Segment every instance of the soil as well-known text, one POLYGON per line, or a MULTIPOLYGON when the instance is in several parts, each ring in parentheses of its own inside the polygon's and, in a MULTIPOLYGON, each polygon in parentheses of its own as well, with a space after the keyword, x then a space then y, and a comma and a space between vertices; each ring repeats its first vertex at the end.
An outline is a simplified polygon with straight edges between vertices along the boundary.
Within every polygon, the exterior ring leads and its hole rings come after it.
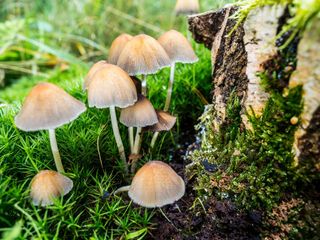
MULTIPOLYGON (((196 193, 192 188, 193 184, 185 179, 186 185, 186 195, 175 204, 162 207, 162 210, 171 223, 158 210, 153 220, 156 224, 155 228, 151 233, 149 239, 166 240, 172 239, 177 240, 189 240, 193 239, 200 240, 231 239, 259 239, 259 226, 261 225, 262 217, 261 213, 257 211, 249 212, 240 211, 230 200, 219 200, 212 196, 206 203, 200 203, 199 199, 196 200, 196 193)), ((187 144, 186 142, 173 156, 174 163, 170 164, 175 171, 181 176, 185 177, 184 169, 186 163, 183 158, 187 144)))

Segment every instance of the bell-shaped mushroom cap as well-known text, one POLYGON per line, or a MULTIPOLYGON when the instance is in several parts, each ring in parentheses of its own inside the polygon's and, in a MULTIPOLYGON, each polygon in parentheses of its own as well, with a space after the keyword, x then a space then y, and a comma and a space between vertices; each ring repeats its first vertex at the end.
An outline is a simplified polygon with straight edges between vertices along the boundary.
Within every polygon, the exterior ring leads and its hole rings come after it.
POLYGON ((130 198, 136 203, 142 206, 150 208, 155 207, 161 207, 168 204, 171 204, 178 200, 184 195, 185 191, 185 185, 183 179, 167 164, 163 162, 159 161, 150 161, 143 166, 136 174, 133 179, 128 193, 130 198))
POLYGON ((54 129, 74 120, 82 113, 87 109, 84 104, 70 95, 62 89, 50 83, 39 83, 34 87, 26 98, 20 112, 15 118, 15 123, 18 128, 25 131, 32 131, 54 129))
POLYGON ((177 2, 175 8, 175 12, 177 15, 180 14, 191 14, 198 13, 199 11, 199 1, 197 0, 177 0, 177 2))
POLYGON ((120 35, 113 41, 109 50, 108 62, 111 64, 112 64, 116 65, 119 57, 126 44, 133 38, 131 35, 125 33, 120 35))
POLYGON ((176 122, 176 117, 175 117, 171 115, 167 112, 159 110, 156 110, 157 115, 158 119, 158 123, 154 124, 155 125, 145 127, 144 130, 155 132, 166 131, 170 131, 176 122))
POLYGON ((91 81, 93 76, 100 68, 104 67, 107 63, 106 61, 102 60, 100 61, 99 61, 92 66, 89 71, 85 78, 83 86, 83 88, 85 91, 88 87, 91 81))
POLYGON ((193 50, 192 47, 186 38, 179 32, 174 30, 170 30, 159 37, 158 41, 166 51, 172 62, 191 63, 198 61, 198 59, 193 50))
POLYGON ((152 74, 157 72, 162 68, 169 66, 171 62, 167 54, 163 48, 158 41, 153 38, 149 36, 144 34, 140 34, 132 38, 125 46, 119 57, 117 64, 119 66, 126 71, 129 75, 148 74, 152 74))
POLYGON ((136 103, 133 105, 128 107, 121 110, 120 121, 123 124, 128 127, 143 127, 156 124, 158 121, 157 115, 155 110, 153 106, 149 100, 145 97, 142 95, 138 95, 138 99, 136 103))
POLYGON ((105 108, 112 106, 123 108, 134 104, 137 99, 137 95, 136 88, 134 83, 128 74, 119 67, 111 64, 104 64, 104 66, 98 70, 96 72, 92 77, 92 79, 88 87, 88 102, 90 107, 105 108))
POLYGON ((63 196, 70 192, 73 187, 73 183, 71 179, 55 171, 49 170, 42 170, 32 179, 30 196, 34 205, 38 205, 45 206, 53 204, 53 199, 58 197, 63 196))

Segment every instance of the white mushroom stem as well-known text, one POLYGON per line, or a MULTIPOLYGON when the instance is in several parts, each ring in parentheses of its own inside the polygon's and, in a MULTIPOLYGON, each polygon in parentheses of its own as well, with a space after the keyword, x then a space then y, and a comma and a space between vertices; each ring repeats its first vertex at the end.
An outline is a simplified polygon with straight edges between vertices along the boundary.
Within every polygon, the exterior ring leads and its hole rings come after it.
POLYGON ((114 193, 114 195, 115 195, 122 192, 129 191, 131 185, 127 185, 129 186, 124 186, 117 189, 114 193))
POLYGON ((60 173, 64 173, 64 169, 62 164, 60 155, 59 150, 57 144, 55 132, 55 129, 49 129, 49 136, 51 148, 53 155, 56 167, 58 172, 60 173))
MULTIPOLYGON (((175 68, 175 63, 172 63, 170 69, 170 77, 168 87, 167 93, 166 100, 164 108, 164 111, 168 111, 169 110, 172 94, 174 80, 175 68)), ((159 135, 159 132, 155 132, 151 141, 151 145, 150 146, 152 150, 154 146, 157 139, 159 135)))
POLYGON ((142 91, 141 89, 142 95, 145 95, 143 96, 147 97, 147 75, 143 75, 142 77, 142 81, 141 86, 142 84, 142 91))
POLYGON ((153 135, 153 138, 152 138, 150 146, 152 150, 154 147, 154 146, 159 134, 159 132, 155 132, 153 135))
POLYGON ((130 152, 133 153, 134 141, 134 131, 133 127, 129 127, 128 129, 129 135, 130 148, 130 152))
POLYGON ((110 112, 112 127, 114 135, 118 149, 120 157, 124 164, 126 173, 128 173, 128 168, 125 153, 123 143, 121 139, 121 137, 118 126, 116 113, 115 108, 115 106, 111 106, 110 108, 110 112))
POLYGON ((139 152, 140 145, 141 141, 141 136, 142 128, 140 127, 138 127, 137 130, 134 143, 133 154, 138 154, 139 152))
POLYGON ((173 86, 174 81, 175 67, 175 63, 172 63, 171 65, 170 72, 170 76, 169 83, 168 87, 166 100, 165 104, 164 111, 168 111, 168 110, 170 106, 171 99, 173 86))

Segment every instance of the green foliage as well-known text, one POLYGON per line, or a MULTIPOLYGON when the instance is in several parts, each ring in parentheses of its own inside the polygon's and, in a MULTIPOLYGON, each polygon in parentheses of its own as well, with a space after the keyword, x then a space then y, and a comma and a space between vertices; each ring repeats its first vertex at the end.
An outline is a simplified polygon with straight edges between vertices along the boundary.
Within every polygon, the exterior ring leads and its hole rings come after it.
POLYGON ((188 169, 190 176, 196 175, 197 181, 196 189, 198 190, 200 195, 205 196, 215 194, 221 197, 231 197, 243 208, 252 209, 256 208, 271 209, 287 193, 295 190, 296 181, 299 176, 296 169, 293 166, 293 158, 292 151, 293 137, 297 126, 290 123, 290 119, 295 116, 299 116, 302 110, 302 87, 298 86, 289 90, 287 94, 283 95, 276 90, 270 93, 270 97, 261 116, 251 115, 247 115, 252 126, 252 130, 246 130, 240 131, 240 103, 236 96, 231 97, 227 107, 227 119, 226 124, 222 126, 218 132, 212 130, 208 130, 212 125, 211 118, 213 109, 202 117, 205 121, 201 123, 207 130, 202 139, 202 145, 200 150, 194 151, 190 157, 193 162, 188 169), (205 160, 217 166, 217 171, 212 173, 208 173, 205 168, 203 162, 205 160))

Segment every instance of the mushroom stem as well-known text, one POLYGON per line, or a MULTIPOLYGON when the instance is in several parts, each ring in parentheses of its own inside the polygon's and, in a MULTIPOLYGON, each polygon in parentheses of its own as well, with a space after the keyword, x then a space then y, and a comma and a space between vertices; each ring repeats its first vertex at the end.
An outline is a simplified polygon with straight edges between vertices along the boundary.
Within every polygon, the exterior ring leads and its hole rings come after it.
MULTIPOLYGON (((142 134, 142 128, 139 127, 137 130, 136 138, 135 140, 135 144, 133 152, 133 154, 138 155, 139 155, 140 150, 141 148, 142 136, 143 132, 142 134)), ((137 163, 139 159, 139 158, 135 159, 134 159, 131 164, 131 173, 135 173, 137 163)))
POLYGON ((64 169, 62 164, 60 155, 59 150, 57 144, 55 132, 55 129, 49 129, 49 136, 51 148, 55 163, 57 170, 60 173, 64 173, 64 169))
POLYGON ((134 141, 134 131, 133 127, 129 127, 128 129, 129 133, 130 150, 131 153, 133 153, 134 141))
POLYGON ((159 132, 155 132, 153 135, 150 146, 151 148, 152 150, 154 146, 159 134, 159 132))
POLYGON ((117 189, 113 194, 116 195, 119 193, 127 191, 129 191, 131 185, 127 185, 129 186, 124 186, 117 189))
POLYGON ((141 89, 142 95, 144 95, 146 98, 147 94, 147 75, 144 74, 142 77, 142 81, 141 85, 142 87, 142 91, 141 89))
POLYGON ((118 126, 117 119, 116 115, 115 106, 110 106, 110 112, 112 127, 114 135, 118 149, 120 157, 124 164, 126 173, 128 173, 128 168, 125 154, 124 147, 122 142, 121 137, 118 126))
POLYGON ((174 80, 175 67, 175 63, 172 63, 171 65, 170 72, 170 76, 169 83, 168 87, 166 100, 165 104, 164 111, 168 111, 170 105, 172 93, 173 86, 174 80))
MULTIPOLYGON (((168 87, 166 100, 164 108, 164 111, 168 111, 168 110, 170 106, 171 99, 173 86, 174 81, 175 67, 175 63, 172 63, 171 65, 170 72, 170 76, 169 83, 168 87)), ((157 139, 159 135, 159 132, 155 132, 151 141, 151 145, 150 146, 152 150, 154 146, 157 139)))
POLYGON ((138 154, 139 152, 140 145, 141 141, 141 136, 142 128, 140 127, 138 127, 137 130, 134 143, 133 154, 138 154))

